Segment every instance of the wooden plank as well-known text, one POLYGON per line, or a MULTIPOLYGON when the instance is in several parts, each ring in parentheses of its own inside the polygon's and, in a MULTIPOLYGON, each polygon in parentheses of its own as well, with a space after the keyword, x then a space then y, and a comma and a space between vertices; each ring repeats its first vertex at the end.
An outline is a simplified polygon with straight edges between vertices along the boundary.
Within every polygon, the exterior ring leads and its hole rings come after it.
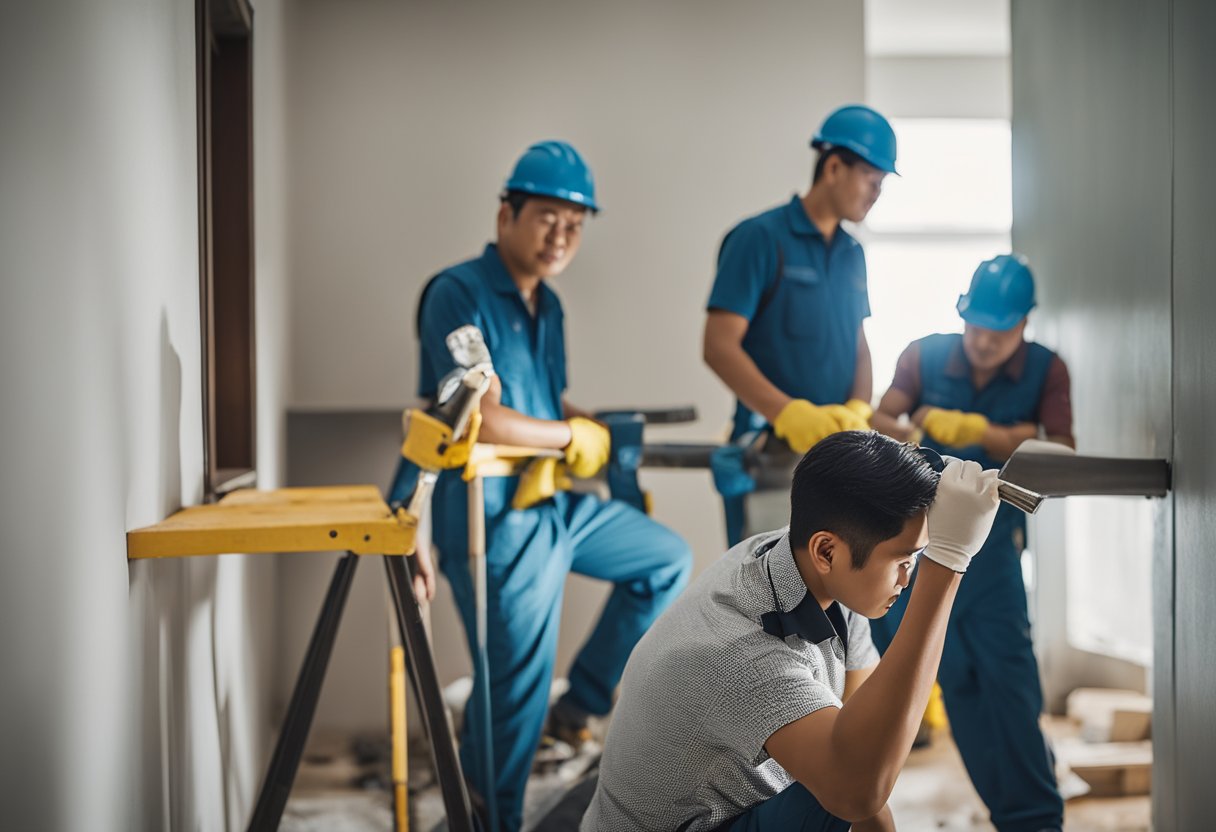
POLYGON ((415 526, 393 517, 375 486, 341 486, 322 488, 304 488, 269 491, 240 490, 215 504, 185 508, 158 524, 128 532, 128 558, 174 557, 239 553, 350 551, 359 554, 412 554, 415 526))
POLYGON ((1108 796, 1150 794, 1153 752, 1151 742, 1088 743, 1075 741, 1056 743, 1056 750, 1059 757, 1070 769, 1091 786, 1090 796, 1108 796))
POLYGON ((1136 691, 1098 688, 1077 688, 1067 696, 1067 713, 1069 717, 1079 722, 1081 727, 1080 736, 1088 742, 1130 742, 1147 739, 1150 732, 1152 704, 1150 697, 1136 691))

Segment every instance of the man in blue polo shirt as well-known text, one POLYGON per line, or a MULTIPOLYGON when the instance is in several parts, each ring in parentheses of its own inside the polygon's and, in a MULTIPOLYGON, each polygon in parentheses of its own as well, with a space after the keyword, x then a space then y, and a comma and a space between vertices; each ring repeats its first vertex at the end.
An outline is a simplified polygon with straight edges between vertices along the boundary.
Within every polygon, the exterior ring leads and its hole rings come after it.
MULTIPOLYGON (((609 431, 564 400, 567 381, 562 305, 547 282, 564 271, 578 250, 585 217, 598 210, 591 173, 581 156, 565 142, 547 141, 533 145, 521 157, 506 184, 497 217, 497 241, 476 258, 445 269, 428 283, 419 305, 420 395, 433 399, 439 380, 456 366, 445 339, 456 329, 471 325, 481 331, 497 374, 481 405, 481 441, 562 450, 563 460, 540 460, 522 477, 486 479, 484 487, 488 584, 488 679, 475 675, 474 702, 488 682, 493 723, 486 727, 474 707, 466 713, 460 753, 467 777, 479 794, 495 796, 502 829, 520 829, 525 786, 546 718, 564 583, 570 571, 616 584, 599 621, 569 672, 570 689, 550 713, 549 731, 576 742, 586 735, 587 716, 607 714, 629 653, 651 623, 688 582, 692 555, 682 538, 627 504, 559 490, 567 475, 591 477, 609 460, 609 431), (493 784, 479 753, 488 727, 493 741, 493 784)), ((474 593, 467 562, 467 492, 459 471, 442 474, 435 490, 433 536, 471 643, 475 646, 474 593)))
MULTIPOLYGON (((828 116, 810 143, 819 153, 809 191, 782 205, 742 221, 726 235, 720 250, 716 277, 708 302, 703 348, 705 362, 738 397, 731 440, 770 426, 799 456, 824 437, 839 430, 866 429, 871 412, 872 376, 870 353, 861 323, 870 314, 865 261, 861 245, 841 226, 842 221, 861 222, 879 197, 884 176, 895 172, 896 138, 886 118, 868 107, 853 105, 839 108, 828 116)), ((733 545, 758 524, 746 519, 744 497, 724 494, 729 543, 733 545)), ((773 493, 783 502, 788 483, 773 493)))
MULTIPOLYGON (((1023 441, 1043 435, 1050 441, 1073 447, 1069 374, 1063 361, 1048 348, 1023 339, 1028 315, 1035 304, 1034 280, 1025 260, 1016 255, 1001 255, 980 264, 957 308, 966 325, 963 334, 933 334, 910 344, 899 359, 894 379, 873 416, 874 428, 900 439, 916 439, 941 452, 977 462, 987 470, 997 470, 1023 441), (911 426, 896 422, 904 414, 911 416, 911 426)), ((1052 756, 1038 724, 1043 704, 1038 668, 1033 649, 1021 563, 1026 527, 1025 514, 1009 505, 1002 505, 970 577, 961 587, 950 621, 938 676, 954 738, 976 790, 990 810, 993 824, 1002 832, 1033 832, 1060 829, 1064 806, 1056 785, 1052 756)), ((905 615, 906 601, 901 598, 885 618, 873 622, 874 643, 885 651, 905 615)))

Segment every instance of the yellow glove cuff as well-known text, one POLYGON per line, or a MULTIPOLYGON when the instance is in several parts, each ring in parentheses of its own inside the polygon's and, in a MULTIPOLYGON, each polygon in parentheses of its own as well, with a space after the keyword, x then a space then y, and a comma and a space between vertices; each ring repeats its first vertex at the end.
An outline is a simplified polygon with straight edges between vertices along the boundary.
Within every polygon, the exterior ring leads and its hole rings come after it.
POLYGON ((926 434, 943 444, 954 447, 965 447, 980 443, 989 425, 987 418, 980 414, 934 408, 926 414, 922 426, 926 434))
POLYGON ((554 457, 541 457, 533 460, 520 476, 520 480, 512 501, 512 508, 518 510, 526 509, 554 496, 558 491, 567 490, 571 487, 571 479, 567 476, 565 465, 554 457))
POLYGON ((570 473, 579 478, 591 478, 608 462, 611 442, 609 431, 602 425, 590 419, 575 416, 568 421, 571 431, 571 440, 565 450, 565 460, 569 468, 570 473))
POLYGON ((844 403, 844 407, 847 408, 868 424, 873 414, 873 408, 869 403, 859 399, 854 398, 849 400, 844 403))

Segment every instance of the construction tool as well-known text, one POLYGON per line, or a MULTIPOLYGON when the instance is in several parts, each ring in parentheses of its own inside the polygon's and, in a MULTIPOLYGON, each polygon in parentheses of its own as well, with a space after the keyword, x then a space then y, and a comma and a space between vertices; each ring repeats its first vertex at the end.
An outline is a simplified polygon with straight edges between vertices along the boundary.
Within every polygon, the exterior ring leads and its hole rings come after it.
MULTIPOLYGON (((404 504, 391 512, 375 485, 264 490, 240 489, 225 495, 218 503, 184 508, 162 522, 127 533, 128 558, 133 560, 215 555, 230 553, 307 553, 346 550, 338 562, 315 624, 248 827, 253 832, 277 829, 298 770, 359 557, 383 554, 406 669, 414 688, 427 732, 449 825, 454 832, 475 832, 476 828, 430 648, 406 564, 406 556, 414 554, 419 520, 424 515, 439 469, 464 466, 478 421, 477 409, 493 372, 487 365, 476 363, 451 375, 435 409, 410 411, 402 453, 419 473, 404 504)), ((394 765, 395 801, 405 802, 404 766, 394 765)), ((403 804, 394 813, 399 825, 407 818, 403 804)), ((392 698, 400 698, 400 675, 392 698)), ((395 752, 395 763, 405 763, 395 752)))
MULTIPOLYGON (((1029 514, 1034 514, 1046 499, 1073 496, 1126 496, 1163 497, 1169 492, 1171 475, 1167 460, 1099 457, 1077 455, 1068 447, 1057 443, 1031 439, 1022 443, 1004 464, 998 475, 998 493, 1001 500, 1029 514)), ((919 447, 919 451, 936 471, 941 471, 945 464, 943 457, 931 448, 919 447)))

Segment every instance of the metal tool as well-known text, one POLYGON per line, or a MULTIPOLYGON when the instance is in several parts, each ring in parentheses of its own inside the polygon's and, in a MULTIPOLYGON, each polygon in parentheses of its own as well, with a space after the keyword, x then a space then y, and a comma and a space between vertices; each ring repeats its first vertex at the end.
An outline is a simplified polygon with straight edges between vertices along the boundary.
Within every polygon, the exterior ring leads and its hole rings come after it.
MULTIPOLYGON (((460 366, 440 381, 436 403, 425 411, 407 410, 404 423, 407 440, 403 445, 403 456, 390 491, 389 503, 401 522, 416 526, 426 512, 441 470, 434 463, 435 456, 444 454, 448 445, 464 436, 494 373, 481 333, 473 327, 463 327, 446 336, 447 346, 460 366), (415 429, 426 438, 422 448, 429 452, 415 456, 408 454, 410 431, 415 429)), ((404 558, 384 558, 393 602, 393 622, 402 636, 407 660, 405 664, 426 726, 450 830, 472 832, 475 828, 471 801, 456 751, 449 715, 447 711, 419 605, 413 593, 412 576, 404 558)), ((484 621, 485 595, 484 555, 479 565, 478 608, 484 621)), ((394 757, 404 757, 404 730, 393 732, 394 757)), ((404 816, 404 793, 394 792, 395 824, 404 816)), ((402 691, 395 692, 392 708, 403 706, 402 691)), ((484 634, 479 627, 479 657, 484 659, 484 634)), ((489 807, 493 818, 493 802, 489 807)))
POLYGON ((1001 499, 1029 514, 1034 514, 1045 499, 1072 496, 1125 496, 1164 497, 1171 487, 1171 471, 1168 461, 1159 459, 1091 457, 1059 451, 1064 447, 1054 443, 1029 440, 1019 447, 1002 468, 999 475, 1001 499))
MULTIPOLYGON (((1166 495, 1170 487, 1171 472, 1167 460, 1080 456, 1061 444, 1036 440, 1026 440, 1008 459, 998 474, 998 493, 1001 500, 1029 514, 1034 514, 1046 499, 1071 496, 1128 496, 1161 497, 1166 495)), ((921 447, 917 449, 934 469, 940 472, 946 466, 943 457, 931 448, 921 447)))

